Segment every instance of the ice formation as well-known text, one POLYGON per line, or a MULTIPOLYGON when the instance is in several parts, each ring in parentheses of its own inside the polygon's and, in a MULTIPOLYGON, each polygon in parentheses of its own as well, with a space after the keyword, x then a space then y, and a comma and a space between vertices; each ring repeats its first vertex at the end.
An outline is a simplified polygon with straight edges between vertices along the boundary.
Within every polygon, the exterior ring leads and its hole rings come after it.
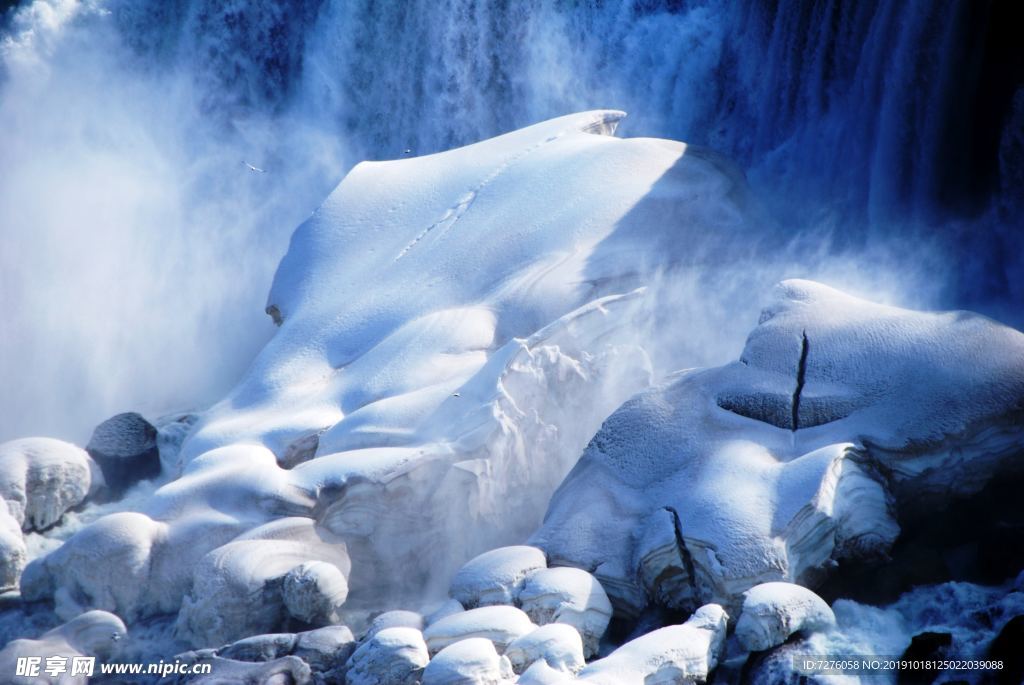
MULTIPOLYGON (((365 163, 354 169, 314 216, 297 230, 272 286, 267 308, 282 325, 235 391, 201 417, 165 471, 174 480, 156 491, 140 511, 118 513, 93 522, 54 552, 31 564, 26 597, 56 597, 62 617, 93 607, 114 611, 127 620, 179 611, 180 634, 194 642, 227 640, 281 615, 277 601, 238 630, 195 614, 214 586, 228 590, 219 603, 241 602, 247 591, 274 584, 291 570, 254 531, 288 515, 308 519, 314 536, 343 539, 352 561, 349 589, 366 593, 422 590, 423 583, 448 583, 458 563, 478 552, 525 538, 538 523, 549 496, 608 412, 650 381, 650 363, 635 334, 643 298, 633 264, 654 269, 683 257, 680 240, 650 233, 651 218, 664 217, 665 233, 743 230, 743 181, 716 159, 669 141, 612 137, 620 112, 601 111, 563 117, 451 152, 400 161, 365 163), (194 577, 196 567, 211 571, 212 579, 194 577)), ((293 557, 296 565, 319 556, 312 546, 293 557)))
POLYGON ((626 402, 602 427, 554 496, 543 527, 531 540, 548 553, 550 562, 593 570, 621 612, 635 615, 648 602, 685 610, 710 601, 738 609, 744 590, 770 580, 813 586, 845 562, 884 562, 900 532, 898 514, 923 506, 938 506, 977 492, 999 474, 1018 473, 1024 402, 1024 335, 983 317, 963 312, 925 313, 872 304, 813 282, 784 281, 750 337, 739 361, 720 368, 686 371, 626 402))
MULTIPOLYGON (((795 639, 823 645, 855 632, 809 589, 842 577, 849 567, 907 563, 896 546, 909 515, 975 496, 1003 475, 1019 479, 1024 407, 1024 334, 968 313, 924 313, 873 304, 810 281, 785 280, 735 363, 675 373, 654 388, 654 353, 676 339, 652 341, 652 276, 712 255, 719 235, 742 236, 749 226, 742 178, 714 155, 670 141, 613 137, 621 112, 597 111, 556 119, 462 149, 425 157, 358 165, 295 235, 276 275, 266 308, 280 328, 236 388, 210 411, 151 422, 124 414, 99 427, 90 447, 117 491, 159 471, 166 480, 138 507, 128 500, 27 565, 20 578, 21 599, 48 606, 67 624, 43 636, 82 652, 74 626, 161 623, 191 659, 217 664, 217 677, 252 682, 346 682, 354 685, 599 683, 648 685, 705 681, 723 658, 731 615, 739 654, 766 649, 776 662, 795 639), (700 256, 688 252, 695 235, 704 242, 700 256)), ((103 481, 89 454, 65 443, 35 439, 1 445, 0 581, 11 589, 28 555, 21 528, 48 531, 103 481)))

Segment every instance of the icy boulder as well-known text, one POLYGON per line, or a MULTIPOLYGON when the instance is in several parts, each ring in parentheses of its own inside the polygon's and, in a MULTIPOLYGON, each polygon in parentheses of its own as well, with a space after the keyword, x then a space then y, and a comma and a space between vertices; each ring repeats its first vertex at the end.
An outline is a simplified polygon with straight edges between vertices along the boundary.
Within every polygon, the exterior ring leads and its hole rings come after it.
POLYGON ((784 643, 793 633, 823 631, 835 626, 835 616, 827 603, 813 592, 800 586, 781 582, 771 582, 758 585, 745 592, 740 617, 736 624, 736 635, 743 647, 752 651, 765 650, 784 643))
POLYGON ((207 554, 194 569, 192 588, 182 604, 177 623, 178 637, 194 646, 223 644, 249 635, 272 632, 284 625, 290 612, 301 613, 300 619, 313 612, 314 617, 323 618, 319 612, 329 609, 333 614, 344 600, 347 588, 345 578, 351 567, 344 543, 316 526, 311 520, 302 518, 284 518, 255 529, 207 554), (295 576, 307 579, 295 590, 295 576))
POLYGON ((94 473, 99 471, 85 451, 66 442, 47 438, 27 438, 0 444, 0 497, 7 501, 9 513, 16 519, 24 530, 44 531, 58 523, 65 512, 83 502, 94 486, 94 473))
POLYGON ((475 637, 456 642, 446 647, 432 659, 423 672, 422 685, 511 685, 514 681, 514 673, 507 657, 498 654, 493 643, 485 638, 475 637))
POLYGON ((466 563, 457 573, 452 582, 449 594, 467 609, 497 604, 513 605, 524 582, 533 574, 546 567, 546 559, 542 550, 527 546, 510 546, 487 551, 466 563))
POLYGON ((597 652, 600 639, 604 634, 612 615, 612 606, 607 595, 596 578, 585 571, 575 568, 560 567, 541 570, 529 577, 518 596, 519 604, 532 620, 540 625, 556 622, 573 626, 583 638, 585 655, 589 657, 597 652))
POLYGON ((357 648, 350 660, 345 682, 349 685, 418 685, 424 668, 429 660, 428 650, 421 633, 413 628, 393 627, 380 630, 357 648))
POLYGON ((97 425, 85 449, 102 469, 105 482, 114 494, 120 493, 129 486, 140 480, 153 478, 161 473, 161 465, 157 429, 138 413, 130 412, 116 415, 97 425))
MULTIPOLYGON (((613 137, 621 112, 595 111, 555 119, 461 149, 415 158, 361 164, 354 168, 314 215, 296 231, 269 293, 268 309, 281 325, 235 389, 195 421, 161 429, 170 441, 162 452, 169 481, 138 512, 115 514, 90 524, 32 567, 33 595, 56 600, 62 616, 94 606, 114 610, 128 621, 185 609, 184 633, 192 640, 220 640, 240 633, 225 622, 243 620, 245 631, 267 626, 240 613, 243 591, 270 592, 277 609, 276 577, 242 563, 262 564, 280 543, 270 539, 215 551, 275 519, 306 516, 344 545, 352 561, 352 594, 393 597, 416 581, 440 590, 464 561, 485 550, 523 540, 538 527, 548 499, 606 416, 653 377, 643 329, 651 304, 637 265, 656 271, 695 262, 690 238, 709 245, 748 231, 744 179, 725 163, 679 142, 613 137), (197 602, 208 590, 193 582, 193 570, 218 559, 226 565, 214 574, 235 606, 207 623, 197 602)), ((288 611, 307 616, 306 600, 295 596, 288 611)))
POLYGON ((512 641, 505 650, 505 654, 509 659, 515 672, 521 674, 538 661, 543 661, 552 669, 558 671, 564 675, 573 674, 582 668, 585 663, 582 640, 578 631, 571 626, 563 623, 553 623, 538 628, 512 641))
POLYGON ((625 644, 606 657, 590 664, 578 674, 581 681, 602 685, 682 685, 705 682, 718 663, 726 636, 727 615, 720 606, 712 604, 701 607, 684 624, 665 627, 646 634, 625 644))
POLYGON ((444 618, 430 625, 423 633, 431 654, 435 654, 449 645, 470 638, 485 638, 500 652, 504 652, 507 645, 516 639, 533 631, 536 627, 530 620, 529 616, 518 608, 507 606, 489 606, 470 610, 444 618))
POLYGON ((749 338, 739 361, 722 367, 682 372, 628 401, 606 421, 552 499, 544 525, 531 540, 555 563, 592 569, 623 615, 635 614, 648 602, 685 610, 712 600, 737 609, 743 592, 758 583, 783 580, 813 587, 845 562, 884 563, 899 533, 902 513, 925 508, 937 522, 949 501, 976 493, 998 474, 1019 476, 1024 435, 1024 335, 983 317, 962 312, 925 313, 874 304, 808 281, 785 281, 749 338))
POLYGON ((115 654, 118 646, 128 633, 125 625, 117 616, 103 611, 89 611, 46 633, 36 640, 22 639, 12 641, 0 651, 0 672, 4 673, 5 681, 17 685, 87 685, 89 679, 85 675, 70 676, 70 659, 74 657, 95 657, 104 662, 115 654), (40 675, 36 677, 15 676, 18 657, 57 657, 65 659, 63 663, 68 672, 51 678, 43 670, 45 663, 41 664, 40 675))
POLYGON ((27 551, 20 524, 10 512, 9 507, 5 500, 0 499, 0 593, 17 588, 19 579, 27 560, 27 551))

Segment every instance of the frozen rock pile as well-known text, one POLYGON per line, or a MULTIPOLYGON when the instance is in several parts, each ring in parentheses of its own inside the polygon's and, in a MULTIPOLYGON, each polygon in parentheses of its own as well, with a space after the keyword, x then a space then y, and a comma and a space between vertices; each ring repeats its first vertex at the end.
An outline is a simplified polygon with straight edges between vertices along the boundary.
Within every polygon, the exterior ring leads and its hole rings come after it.
MULTIPOLYGON (((783 281, 735 363, 675 373, 654 387, 650 320, 660 320, 643 274, 682 268, 715 252, 718 237, 751 231, 742 178, 712 155, 669 141, 612 137, 620 112, 598 111, 557 119, 462 149, 421 158, 361 164, 295 234, 275 278, 266 309, 281 327, 236 388, 209 411, 155 422, 123 413, 98 426, 87 451, 50 439, 20 440, 0 446, 0 586, 65 625, 38 637, 50 649, 109 656, 126 633, 154 631, 185 660, 214 664, 213 676, 186 682, 343 683, 354 685, 654 684, 786 680, 793 649, 835 649, 858 631, 832 600, 857 585, 857 573, 884 571, 904 594, 922 565, 921 544, 998 488, 1024 483, 1024 334, 969 313, 920 313, 871 303, 808 280, 783 281), (73 534, 60 523, 102 490, 104 513, 73 534), (51 535, 43 555, 26 543, 24 533, 51 535), (144 501, 120 498, 160 476, 144 501)), ((985 566, 993 545, 963 546, 954 537, 933 547, 970 572, 985 566)), ((16 640, 0 654, 2 664, 39 644, 16 640)), ((1011 511, 986 508, 1007 519, 1008 536, 1018 534, 1011 511)))

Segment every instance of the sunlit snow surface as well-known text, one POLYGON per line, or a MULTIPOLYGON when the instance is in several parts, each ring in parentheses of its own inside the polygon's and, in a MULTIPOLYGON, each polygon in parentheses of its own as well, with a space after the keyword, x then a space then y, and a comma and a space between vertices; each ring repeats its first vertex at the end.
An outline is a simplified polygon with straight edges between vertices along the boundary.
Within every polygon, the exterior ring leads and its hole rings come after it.
MULTIPOLYGON (((605 630, 608 596, 623 619, 634 619, 649 602, 698 614, 682 629, 642 636, 581 672, 596 683, 627 676, 639 682, 656 670, 706 674, 717 662, 741 592, 766 580, 817 581, 840 559, 880 558, 898 533, 891 494, 861 459, 873 449, 897 476, 929 493, 975 492, 1020 442, 1019 429, 1005 421, 1021 397, 1020 334, 988 320, 961 314, 923 314, 867 302, 808 281, 785 281, 772 304, 768 287, 794 270, 889 300, 885 263, 851 265, 775 242, 762 228, 741 174, 714 154, 672 141, 611 136, 622 112, 597 111, 562 117, 467 147, 424 157, 359 164, 294 236, 271 287, 266 309, 280 327, 233 391, 202 415, 183 443, 162 451, 165 480, 152 492, 143 484, 122 502, 72 514, 47 542, 34 540, 20 589, 27 600, 52 600, 62 621, 94 608, 117 613, 142 639, 126 647, 135 654, 224 645, 248 636, 278 632, 309 608, 303 583, 323 581, 346 622, 363 623, 368 613, 393 608, 423 610, 443 599, 458 566, 477 553, 534 538, 549 563, 580 567, 566 588, 534 567, 540 607, 591 583, 603 604, 586 605, 605 630), (739 362, 664 378, 668 370, 733 361, 753 328, 739 362), (978 453, 985 470, 952 484, 978 453), (673 653, 669 637, 678 633, 694 640, 673 653), (982 346, 992 354, 980 364, 965 363, 982 346), (687 544, 700 548, 696 562, 679 558, 687 544), (551 496, 581 455, 542 523, 551 496), (295 572, 309 561, 317 573, 295 572)), ((449 651, 431 675, 472 666, 508 673, 488 644, 449 651)), ((520 587, 516 609, 483 612, 501 615, 488 639, 526 638, 534 617, 520 587)), ((873 615, 889 626, 893 611, 836 603, 839 630, 854 636, 873 615)), ((483 624, 480 613, 436 619, 433 630, 475 635, 483 624)), ((420 647, 390 632, 361 653, 371 664, 385 648, 420 647)), ((884 632, 890 652, 912 633, 908 623, 884 632)), ((598 649, 592 620, 581 622, 586 653, 598 649)))

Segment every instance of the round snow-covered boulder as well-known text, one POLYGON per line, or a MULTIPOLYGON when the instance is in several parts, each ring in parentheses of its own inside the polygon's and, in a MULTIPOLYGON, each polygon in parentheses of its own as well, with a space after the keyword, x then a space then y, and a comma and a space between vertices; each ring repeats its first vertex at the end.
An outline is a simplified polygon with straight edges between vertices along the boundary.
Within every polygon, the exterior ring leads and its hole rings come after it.
POLYGON ((575 673, 585 665, 582 640, 578 631, 572 626, 562 623, 553 623, 539 627, 533 631, 512 641, 505 650, 505 654, 509 659, 515 672, 522 674, 536 662, 543 661, 551 668, 565 674, 575 673))
POLYGON ((488 551, 470 560, 457 572, 452 582, 449 594, 468 609, 484 606, 504 604, 509 605, 514 604, 515 598, 526 579, 539 570, 546 568, 546 560, 544 552, 536 547, 524 546, 509 546, 488 551))
POLYGON ((394 627, 380 630, 356 649, 350 660, 345 682, 349 685, 417 685, 420 681, 420 677, 429 660, 428 650, 421 633, 413 628, 401 627, 394 627))
POLYGON ((4 673, 3 682, 13 685, 87 685, 88 679, 85 675, 74 676, 64 673, 51 677, 41 668, 40 675, 31 677, 15 675, 18 659, 26 657, 95 657, 105 661, 115 654, 117 647, 127 634, 124 623, 115 615, 102 611, 89 611, 45 633, 37 639, 14 639, 0 650, 0 673, 4 673))
POLYGON ((9 512, 24 530, 43 531, 58 523, 65 512, 81 504, 90 493, 94 483, 93 473, 95 466, 85 451, 69 443, 49 438, 27 438, 0 444, 0 496, 7 501, 9 512))
POLYGON ((736 635, 743 647, 751 651, 761 651, 783 644, 793 633, 825 631, 835 626, 835 616, 828 604, 811 590, 798 585, 782 582, 770 582, 755 586, 744 593, 742 612, 736 625, 736 635))
POLYGON ((490 606, 473 609, 444 618, 429 626, 423 633, 431 655, 436 654, 449 645, 470 638, 487 638, 499 652, 503 652, 510 642, 533 631, 537 627, 524 612, 514 607, 506 606, 490 606))
POLYGON ((284 577, 282 594, 285 607, 291 616, 305 623, 316 626, 329 625, 339 621, 339 611, 347 598, 348 592, 348 585, 346 577, 338 567, 322 560, 303 563, 289 571, 284 577))
POLYGON ((564 567, 539 570, 527 580, 519 594, 520 605, 533 621, 541 625, 557 622, 573 626, 583 638, 584 652, 589 657, 597 652, 600 639, 604 634, 612 615, 612 605, 600 582, 592 575, 580 569, 564 567))
POLYGON ((444 648, 432 659, 423 672, 422 685, 503 685, 514 683, 514 673, 507 657, 498 654, 494 644, 489 640, 477 637, 459 641, 444 648))
POLYGON ((466 610, 459 601, 454 599, 448 599, 442 603, 424 617, 424 624, 428 626, 448 616, 464 612, 466 610))
POLYGON ((158 445, 158 430, 139 413, 129 412, 116 415, 99 424, 94 431, 85 449, 101 468, 107 485, 116 495, 137 481, 157 477, 162 470, 158 445))
MULTIPOLYGON (((289 612, 284 587, 285 578, 295 569, 315 560, 331 563, 343 577, 351 569, 345 542, 318 528, 311 519, 293 517, 280 519, 255 529, 205 555, 194 569, 192 588, 182 601, 176 625, 177 636, 194 647, 221 645, 249 635, 278 632, 286 621, 289 612)), ((293 595, 289 595, 295 607, 306 608, 293 595)), ((337 578, 335 573, 322 573, 321 578, 337 578)))

